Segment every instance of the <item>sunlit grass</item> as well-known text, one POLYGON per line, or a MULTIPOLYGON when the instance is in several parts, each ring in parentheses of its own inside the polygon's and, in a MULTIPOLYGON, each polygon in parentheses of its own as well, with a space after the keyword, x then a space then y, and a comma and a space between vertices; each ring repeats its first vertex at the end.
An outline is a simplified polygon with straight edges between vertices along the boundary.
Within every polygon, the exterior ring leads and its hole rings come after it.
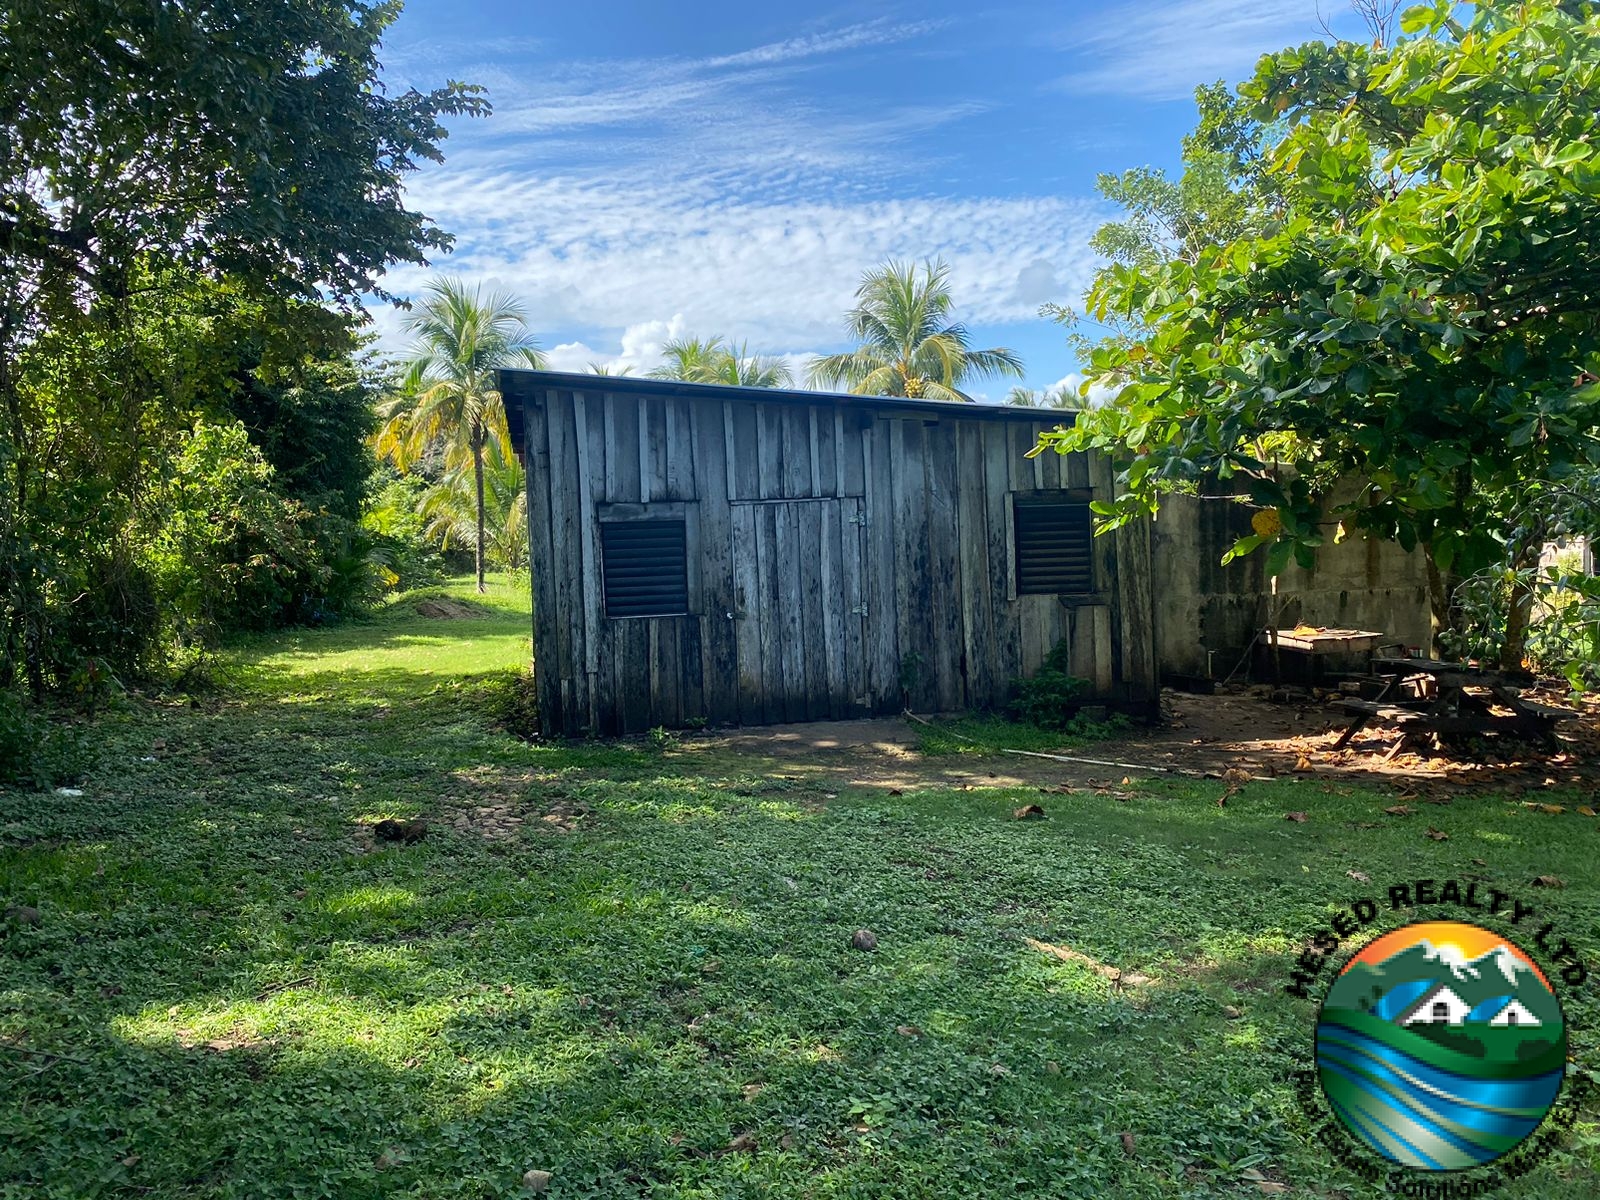
MULTIPOLYGON (((101 755, 78 797, 0 793, 0 904, 36 907, 39 925, 9 928, 0 947, 0 1197, 516 1197, 527 1168, 552 1170, 557 1196, 967 1197, 1007 1194, 1176 1200, 1258 1194, 1247 1168, 1318 1200, 1374 1196, 1296 1130, 1289 1074, 1310 1048, 1310 1009, 1281 993, 1293 953, 1335 908, 1389 880, 1475 875, 1524 894, 1535 875, 1555 874, 1568 886, 1535 892, 1542 914, 1579 942, 1600 930, 1592 863, 1598 823, 1479 794, 1407 819, 1383 814, 1393 797, 1309 778, 1245 784, 1219 807, 1220 783, 1162 780, 1119 787, 1122 798, 1021 788, 846 790, 830 798, 802 764, 695 747, 528 743, 499 730, 483 710, 483 680, 526 665, 526 581, 498 580, 478 618, 421 618, 410 596, 368 622, 252 640, 236 648, 244 686, 196 705, 124 706, 94 727, 101 755), (424 816, 431 831, 414 846, 373 844, 365 828, 382 815, 424 816), (473 823, 488 815, 517 823, 493 838, 473 823), (1016 822, 1014 809, 1042 803, 1044 821, 1016 822), (877 950, 852 949, 854 930, 872 930, 877 950)), ((1508 1194, 1575 1200, 1597 1194, 1595 1126, 1586 1118, 1569 1147, 1508 1194)), ((1016 743, 1016 726, 958 721, 946 732, 969 755, 1016 743)), ((1595 1004, 1573 1003, 1575 1054, 1592 1061, 1595 1004)), ((456 581, 444 595, 473 602, 469 582, 456 581)))

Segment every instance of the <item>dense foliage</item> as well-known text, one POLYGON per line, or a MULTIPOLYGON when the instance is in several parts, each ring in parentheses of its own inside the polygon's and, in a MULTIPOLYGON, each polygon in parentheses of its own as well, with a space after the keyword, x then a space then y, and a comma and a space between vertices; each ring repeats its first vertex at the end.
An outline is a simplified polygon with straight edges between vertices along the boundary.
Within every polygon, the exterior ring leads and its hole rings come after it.
MULTIPOLYGON (((1269 157, 1283 219, 1198 254, 1114 263, 1089 298, 1092 315, 1132 321, 1136 336, 1108 340, 1095 350, 1089 378, 1118 386, 1119 400, 1050 440, 1060 449, 1096 447, 1117 459, 1124 493, 1101 512, 1113 524, 1155 509, 1164 490, 1214 474, 1247 477, 1256 503, 1277 513, 1239 552, 1265 546, 1274 572, 1292 559, 1309 564, 1324 541, 1355 529, 1423 548, 1434 570, 1435 616, 1446 625, 1456 580, 1502 563, 1522 571, 1589 501, 1600 450, 1600 299, 1596 231, 1600 229, 1600 18, 1592 4, 1493 0, 1456 17, 1448 2, 1409 11, 1392 46, 1314 43, 1265 57, 1242 91, 1258 120, 1285 126, 1269 157), (1358 499, 1336 512, 1321 502, 1333 480, 1349 475, 1370 483, 1358 499), (1262 451, 1264 432, 1293 447, 1293 472, 1262 451)), ((1519 586, 1508 616, 1507 658, 1517 660, 1533 597, 1519 586)))
POLYGON ((145 0, 20 0, 0 10, 0 691, 22 679, 33 693, 161 675, 175 646, 224 626, 316 617, 350 604, 363 585, 360 518, 374 371, 362 361, 350 311, 390 263, 421 261, 449 239, 401 200, 401 182, 420 160, 437 159, 441 116, 484 110, 475 89, 460 85, 390 96, 378 79, 377 45, 398 3, 245 0, 220 7, 145 0))

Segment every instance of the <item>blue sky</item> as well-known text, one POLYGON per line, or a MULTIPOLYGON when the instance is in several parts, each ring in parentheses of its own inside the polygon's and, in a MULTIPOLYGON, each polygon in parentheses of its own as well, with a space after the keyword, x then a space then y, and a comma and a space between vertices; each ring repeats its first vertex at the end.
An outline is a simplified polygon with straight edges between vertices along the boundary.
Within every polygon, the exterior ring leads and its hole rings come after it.
MULTIPOLYGON (((1053 386, 1078 368, 1058 328, 1036 315, 1043 301, 1076 302, 1096 264, 1086 240, 1112 212, 1095 196, 1095 175, 1141 165, 1175 168, 1181 135, 1192 125, 1195 85, 1247 77, 1259 53, 1319 36, 1323 18, 1341 32, 1357 30, 1343 1, 1293 0, 1150 0, 1146 2, 967 5, 678 3, 608 0, 554 6, 494 0, 411 0, 385 42, 390 86, 432 86, 452 77, 486 85, 496 113, 485 121, 453 121, 444 164, 418 173, 408 186, 411 202, 457 236, 456 250, 434 267, 520 295, 553 367, 582 370, 592 360, 649 369, 668 336, 719 333, 796 361, 844 347, 842 320, 862 271, 887 258, 943 257, 951 264, 958 311, 980 346, 1007 345, 1024 356, 1029 386, 1053 386)), ((414 295, 427 273, 409 269, 390 274, 392 289, 414 295)), ((395 312, 377 313, 387 345, 403 345, 395 312)), ((979 387, 999 399, 1006 384, 979 387)))

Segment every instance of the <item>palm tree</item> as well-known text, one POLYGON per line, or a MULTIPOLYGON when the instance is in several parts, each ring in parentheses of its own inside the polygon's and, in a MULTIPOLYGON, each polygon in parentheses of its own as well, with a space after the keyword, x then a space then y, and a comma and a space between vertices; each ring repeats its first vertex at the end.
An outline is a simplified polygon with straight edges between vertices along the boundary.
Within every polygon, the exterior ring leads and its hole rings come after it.
POLYGON ((779 358, 748 354, 748 343, 743 343, 736 349, 730 346, 725 354, 714 365, 711 377, 707 381, 748 387, 771 388, 787 388, 793 385, 793 377, 789 366, 779 358))
POLYGON ((612 377, 627 376, 632 374, 632 366, 623 366, 619 368, 609 364, 592 361, 586 365, 588 372, 595 375, 612 377))
POLYGON ((662 349, 669 362, 649 372, 652 378, 753 387, 772 388, 792 386, 793 378, 789 367, 781 359, 749 354, 747 342, 736 347, 719 336, 706 339, 686 337, 668 342, 662 349))
POLYGON ((438 541, 443 550, 473 543, 475 537, 483 536, 484 557, 500 568, 512 570, 528 566, 527 496, 523 469, 514 456, 506 452, 496 440, 490 438, 485 447, 483 470, 485 508, 475 523, 476 481, 465 463, 445 473, 425 495, 418 511, 427 522, 425 536, 438 541))
POLYGON ((728 349, 720 337, 705 339, 687 336, 670 340, 661 348, 667 363, 648 372, 649 378, 695 382, 710 382, 709 377, 715 374, 721 361, 729 355, 728 349))
POLYGON ((1070 387, 1064 385, 1058 388, 1038 390, 1019 386, 1012 388, 1008 394, 1006 403, 1015 406, 1053 408, 1072 411, 1087 411, 1090 406, 1086 398, 1070 387))
POLYGON ((813 359, 808 374, 812 386, 846 387, 851 393, 969 401, 973 398, 960 389, 969 378, 1023 375, 1021 360, 1007 348, 972 350, 967 327, 950 321, 952 302, 948 266, 941 261, 928 261, 919 269, 913 264, 892 261, 866 273, 856 293, 858 304, 848 313, 849 332, 860 343, 854 351, 813 359))
POLYGON ((540 368, 544 360, 526 327, 525 310, 518 301, 503 292, 484 293, 481 287, 468 287, 463 281, 445 278, 430 285, 418 310, 406 323, 415 340, 398 394, 386 405, 377 440, 378 449, 403 469, 432 453, 440 454, 447 472, 472 465, 476 506, 476 568, 478 592, 485 592, 485 536, 484 453, 492 441, 505 456, 511 453, 503 403, 496 386, 495 368, 516 365, 540 368))

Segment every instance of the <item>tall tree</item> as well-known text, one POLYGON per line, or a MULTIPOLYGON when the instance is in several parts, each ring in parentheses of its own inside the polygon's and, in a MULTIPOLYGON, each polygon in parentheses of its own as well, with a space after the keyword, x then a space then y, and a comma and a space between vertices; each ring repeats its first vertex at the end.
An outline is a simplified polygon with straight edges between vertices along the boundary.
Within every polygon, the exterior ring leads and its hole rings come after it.
POLYGON ((485 525, 484 454, 490 440, 507 456, 511 453, 503 401, 497 387, 496 368, 513 366, 542 367, 543 358, 527 330, 524 306, 508 295, 468 286, 458 279, 444 278, 429 285, 417 312, 407 320, 407 329, 417 338, 406 364, 402 387, 386 409, 378 440, 379 450, 404 469, 433 451, 441 454, 447 470, 472 466, 476 517, 475 560, 478 592, 485 592, 485 525))
MULTIPOLYGON (((1321 496, 1338 476, 1357 476, 1370 484, 1357 503, 1329 515, 1348 527, 1424 548, 1432 569, 1436 622, 1450 621, 1450 577, 1537 554, 1551 500, 1600 464, 1600 16, 1594 4, 1569 0, 1481 0, 1459 20, 1453 4, 1442 0, 1405 13, 1402 37, 1389 46, 1314 43, 1265 57, 1243 91, 1261 119, 1284 119, 1288 129, 1272 156, 1287 185, 1288 217, 1280 226, 1181 262, 1114 265, 1089 300, 1094 313, 1132 313, 1144 327, 1137 339, 1097 349, 1089 374, 1120 387, 1119 401, 1049 440, 1059 448, 1098 447, 1118 459, 1124 495, 1100 508, 1112 524, 1155 509, 1164 489, 1211 472, 1248 478, 1256 503, 1273 512, 1235 552, 1265 547, 1274 573, 1292 558, 1309 565, 1323 540, 1321 496), (1297 472, 1285 473, 1255 449, 1267 432, 1291 434, 1301 447, 1297 472)), ((1507 638, 1507 664, 1520 660, 1518 638, 1507 638)), ((1532 599, 1524 590, 1512 606, 1525 612, 1532 599)))
POLYGON ((843 387, 856 394, 971 401, 962 385, 975 378, 1024 375, 1020 359, 1009 348, 972 349, 967 327, 950 319, 953 305, 948 266, 941 261, 929 261, 920 266, 892 261, 866 273, 857 291, 857 304, 847 315, 850 334, 859 344, 854 351, 815 358, 810 366, 809 379, 814 386, 843 387))
POLYGON ((330 299, 348 309, 380 290, 383 269, 448 247, 449 237, 404 203, 403 180, 422 160, 439 160, 443 116, 487 112, 477 89, 454 83, 430 92, 385 90, 376 54, 400 4, 357 0, 236 0, 226 5, 149 0, 14 0, 0 8, 0 647, 0 686, 21 666, 34 692, 63 679, 83 653, 68 634, 78 609, 90 609, 117 587, 140 591, 131 542, 145 515, 150 479, 168 466, 187 415, 181 410, 215 364, 166 352, 175 340, 155 332, 163 289, 185 293, 197 279, 226 280, 255 295, 330 299))

